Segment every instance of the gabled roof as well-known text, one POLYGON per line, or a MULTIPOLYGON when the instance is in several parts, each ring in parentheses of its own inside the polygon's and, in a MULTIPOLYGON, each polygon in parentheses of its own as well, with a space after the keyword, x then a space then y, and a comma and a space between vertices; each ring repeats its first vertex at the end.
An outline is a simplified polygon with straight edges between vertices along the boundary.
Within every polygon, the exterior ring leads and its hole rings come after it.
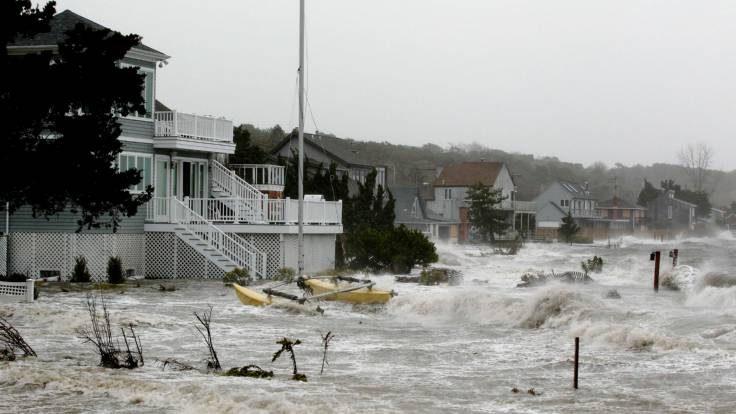
MULTIPOLYGON (((53 16, 50 22, 50 31, 45 33, 40 33, 32 38, 21 37, 8 45, 9 48, 16 47, 47 47, 51 48, 55 47, 66 39, 66 32, 73 29, 79 23, 93 29, 106 29, 106 27, 73 12, 69 10, 65 10, 53 16)), ((160 60, 167 59, 171 57, 142 43, 132 49, 140 51, 160 60)))
POLYGON ((563 189, 575 197, 580 197, 591 198, 589 191, 585 189, 582 185, 568 181, 562 180, 558 180, 558 182, 563 189))
POLYGON ((498 176, 505 164, 501 162, 465 162, 465 163, 449 165, 443 168, 439 175, 433 182, 433 186, 438 187, 469 187, 478 183, 488 186, 494 185, 498 176))
POLYGON ((440 222, 453 222, 445 219, 429 210, 420 197, 419 189, 415 187, 393 187, 391 192, 395 200, 394 210, 396 223, 417 223, 440 222), (417 208, 417 217, 413 217, 412 214, 415 204, 417 208))
MULTIPOLYGON (((379 165, 374 165, 360 157, 357 152, 351 152, 347 151, 343 148, 345 144, 339 145, 340 141, 346 142, 346 140, 332 136, 319 134, 304 133, 304 142, 323 152, 332 158, 347 166, 353 166, 371 168, 379 165)), ((285 145, 289 145, 292 140, 297 138, 293 134, 289 134, 270 150, 272 154, 277 154, 285 145)))
POLYGON ((613 209, 637 209, 644 210, 645 208, 636 205, 624 199, 615 196, 608 200, 602 201, 598 203, 598 208, 613 209))

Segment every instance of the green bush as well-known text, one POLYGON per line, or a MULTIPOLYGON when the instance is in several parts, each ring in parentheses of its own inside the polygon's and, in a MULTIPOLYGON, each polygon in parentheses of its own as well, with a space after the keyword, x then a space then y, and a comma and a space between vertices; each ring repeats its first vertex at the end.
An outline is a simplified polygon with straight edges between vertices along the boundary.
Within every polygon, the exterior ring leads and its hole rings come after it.
POLYGON ((13 273, 11 274, 6 276, 0 275, 0 281, 5 282, 24 282, 29 278, 25 275, 20 273, 13 273))
POLYGON ((121 284, 125 282, 125 278, 122 267, 122 261, 120 257, 110 257, 108 261, 107 268, 107 273, 108 283, 113 284, 121 284))
POLYGON ((438 261, 438 258, 434 244, 423 234, 417 230, 410 229, 402 225, 398 227, 380 230, 371 228, 349 235, 347 241, 346 256, 352 269, 379 272, 390 271, 396 273, 409 273, 414 266, 418 265, 425 266, 438 261))
POLYGON ((288 282, 292 282, 296 274, 295 269, 288 267, 285 267, 278 269, 277 274, 273 278, 273 280, 288 282))
POLYGON ((91 276, 88 270, 86 258, 82 256, 77 256, 79 257, 75 257, 75 263, 72 275, 70 282, 75 283, 87 283, 91 281, 91 276))
POLYGON ((253 281, 247 269, 241 268, 236 268, 231 271, 226 273, 223 279, 223 283, 228 284, 236 283, 242 286, 247 286, 253 281))

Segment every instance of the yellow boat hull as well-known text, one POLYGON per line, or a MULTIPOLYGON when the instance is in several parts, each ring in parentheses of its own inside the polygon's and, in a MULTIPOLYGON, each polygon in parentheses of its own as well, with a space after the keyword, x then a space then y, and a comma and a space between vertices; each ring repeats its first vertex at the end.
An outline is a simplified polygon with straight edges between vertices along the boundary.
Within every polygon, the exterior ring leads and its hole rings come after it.
POLYGON ((262 306, 271 305, 273 300, 268 296, 237 284, 233 283, 233 287, 235 291, 236 295, 242 304, 250 306, 262 306))
MULTIPOLYGON (((326 300, 333 300, 356 304, 379 304, 386 303, 390 300, 391 296, 390 292, 367 288, 363 288, 358 290, 353 291, 336 293, 325 297, 326 300)), ((340 288, 348 287, 350 285, 339 285, 319 279, 308 279, 304 282, 312 289, 312 295, 317 295, 330 292, 340 288)))

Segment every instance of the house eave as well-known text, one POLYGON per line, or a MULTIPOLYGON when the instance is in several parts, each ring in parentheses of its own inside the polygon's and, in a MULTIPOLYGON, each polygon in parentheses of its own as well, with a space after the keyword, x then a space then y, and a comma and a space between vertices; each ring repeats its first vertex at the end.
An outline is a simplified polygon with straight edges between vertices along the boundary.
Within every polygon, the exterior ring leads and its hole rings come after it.
POLYGON ((236 145, 234 143, 221 141, 210 141, 187 138, 179 137, 156 137, 153 141, 154 149, 184 150, 191 151, 208 152, 226 154, 234 154, 236 145))

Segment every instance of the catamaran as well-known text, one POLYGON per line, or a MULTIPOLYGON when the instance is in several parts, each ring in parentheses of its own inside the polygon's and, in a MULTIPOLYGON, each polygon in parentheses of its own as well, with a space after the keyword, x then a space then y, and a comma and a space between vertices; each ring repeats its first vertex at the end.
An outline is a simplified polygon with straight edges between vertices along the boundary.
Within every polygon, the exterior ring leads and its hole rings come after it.
POLYGON ((286 300, 302 304, 320 299, 341 301, 356 304, 375 304, 386 303, 392 296, 392 292, 373 289, 375 283, 367 279, 360 279, 344 276, 324 276, 310 277, 304 275, 303 223, 304 213, 304 190, 303 186, 304 176, 304 91, 305 69, 304 63, 305 47, 304 31, 305 13, 305 0, 300 0, 300 18, 298 88, 299 109, 298 146, 298 276, 296 283, 306 295, 300 296, 275 289, 291 282, 281 282, 275 285, 262 289, 262 293, 241 285, 233 284, 237 298, 245 305, 252 306, 265 306, 286 300))

